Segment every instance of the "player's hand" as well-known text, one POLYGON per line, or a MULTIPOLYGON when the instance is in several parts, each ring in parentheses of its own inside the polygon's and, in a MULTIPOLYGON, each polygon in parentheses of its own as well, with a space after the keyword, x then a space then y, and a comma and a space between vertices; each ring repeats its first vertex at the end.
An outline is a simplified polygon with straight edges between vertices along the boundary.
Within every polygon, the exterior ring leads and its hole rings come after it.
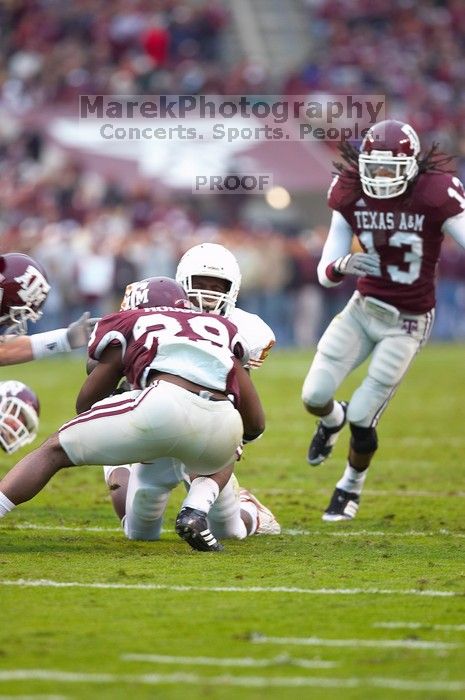
POLYGON ((378 253, 353 253, 337 259, 334 263, 334 270, 339 273, 344 275, 367 276, 367 275, 379 277, 381 273, 380 268, 380 259, 378 253))
POLYGON ((70 324, 67 329, 67 338, 71 349, 75 349, 87 346, 90 336, 95 325, 98 322, 99 318, 90 318, 90 313, 85 311, 78 320, 70 324))

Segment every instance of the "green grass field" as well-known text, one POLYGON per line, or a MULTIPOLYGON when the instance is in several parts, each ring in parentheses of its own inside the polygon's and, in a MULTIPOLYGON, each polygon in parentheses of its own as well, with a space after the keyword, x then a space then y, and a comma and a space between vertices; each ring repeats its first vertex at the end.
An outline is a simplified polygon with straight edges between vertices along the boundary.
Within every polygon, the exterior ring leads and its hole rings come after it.
MULTIPOLYGON (((283 535, 226 542, 223 554, 194 553, 173 531, 174 519, 184 494, 180 487, 172 496, 162 541, 155 543, 126 542, 113 515, 100 468, 84 467, 59 473, 38 497, 0 521, 0 698, 80 698, 247 699, 288 700, 298 698, 360 700, 386 699, 427 700, 465 697, 465 520, 463 389, 465 385, 464 347, 460 345, 430 345, 420 354, 379 425, 380 448, 368 478, 358 518, 350 523, 323 523, 320 518, 345 463, 348 435, 346 428, 330 459, 319 468, 310 468, 304 459, 315 421, 301 408, 300 391, 312 352, 275 352, 254 376, 267 412, 268 424, 264 439, 249 447, 237 470, 240 481, 273 509, 283 527, 283 535)), ((73 413, 74 399, 84 376, 81 359, 49 360, 1 370, 3 377, 23 380, 35 389, 42 401, 41 440, 73 413)), ((339 398, 348 398, 363 373, 359 371, 342 388, 339 398)), ((18 459, 18 454, 2 458, 1 474, 18 459)))

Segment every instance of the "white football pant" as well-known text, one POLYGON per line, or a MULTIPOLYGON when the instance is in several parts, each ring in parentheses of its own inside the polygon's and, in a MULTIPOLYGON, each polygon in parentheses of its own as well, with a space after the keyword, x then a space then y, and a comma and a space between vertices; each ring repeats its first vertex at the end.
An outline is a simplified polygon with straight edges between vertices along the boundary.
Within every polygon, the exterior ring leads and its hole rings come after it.
POLYGON ((406 372, 413 358, 429 337, 434 319, 434 310, 421 315, 401 313, 392 319, 383 319, 373 315, 373 308, 369 311, 363 297, 356 291, 341 313, 334 317, 319 342, 316 354, 303 384, 302 399, 305 404, 316 407, 323 406, 333 398, 337 389, 350 372, 360 365, 371 355, 367 376, 351 397, 347 414, 348 421, 361 427, 374 427, 406 372))

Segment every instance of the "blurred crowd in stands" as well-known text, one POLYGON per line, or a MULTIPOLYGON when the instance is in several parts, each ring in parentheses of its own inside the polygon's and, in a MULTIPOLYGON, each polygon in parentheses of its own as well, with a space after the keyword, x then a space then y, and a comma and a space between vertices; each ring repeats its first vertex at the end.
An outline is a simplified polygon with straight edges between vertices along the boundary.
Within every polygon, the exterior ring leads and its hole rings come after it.
POLYGON ((461 0, 390 0, 303 0, 308 8, 311 51, 306 61, 287 79, 284 90, 292 94, 322 93, 363 94, 386 94, 389 113, 411 124, 421 136, 425 144, 437 139, 447 152, 456 154, 460 159, 461 176, 465 176, 465 74, 463 67, 465 56, 465 3, 461 0))
MULTIPOLYGON (((292 234, 275 226, 245 224, 239 212, 225 221, 204 216, 193 196, 157 192, 144 180, 124 187, 102 178, 45 143, 37 129, 20 128, 10 115, 75 100, 78 94, 183 93, 264 94, 273 82, 265 67, 242 63, 226 71, 221 62, 221 40, 229 21, 226 3, 215 0, 191 3, 174 0, 84 0, 68 3, 57 0, 10 0, 0 4, 0 22, 4 43, 0 53, 0 111, 7 110, 11 118, 0 121, 0 252, 24 251, 43 261, 53 286, 39 329, 64 326, 83 309, 97 315, 117 309, 126 283, 152 275, 174 275, 178 259, 189 246, 205 241, 221 242, 234 252, 244 273, 239 305, 261 315, 274 329, 281 347, 313 345, 352 290, 350 280, 330 291, 318 286, 316 269, 327 230, 310 222, 292 234)), ((414 2, 395 0, 388 4, 378 0, 307 0, 311 53, 307 61, 283 82, 282 91, 288 94, 337 93, 388 94, 391 114, 413 123, 427 143, 437 138, 448 152, 459 154, 460 176, 465 177, 465 4, 460 0, 414 2)), ((434 336, 445 340, 465 338, 465 254, 454 243, 446 242, 441 263, 437 319, 434 336)))

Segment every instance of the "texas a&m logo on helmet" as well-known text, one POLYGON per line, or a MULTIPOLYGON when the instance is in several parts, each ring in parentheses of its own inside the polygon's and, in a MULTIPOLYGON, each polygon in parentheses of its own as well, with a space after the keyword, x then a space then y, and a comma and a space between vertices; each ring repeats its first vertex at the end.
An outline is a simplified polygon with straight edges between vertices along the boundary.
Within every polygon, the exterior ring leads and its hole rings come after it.
POLYGON ((36 322, 42 315, 42 308, 48 295, 50 288, 45 271, 40 264, 27 255, 16 253, 11 253, 0 256, 0 326, 6 326, 5 333, 22 334, 27 333, 27 321, 36 322))

